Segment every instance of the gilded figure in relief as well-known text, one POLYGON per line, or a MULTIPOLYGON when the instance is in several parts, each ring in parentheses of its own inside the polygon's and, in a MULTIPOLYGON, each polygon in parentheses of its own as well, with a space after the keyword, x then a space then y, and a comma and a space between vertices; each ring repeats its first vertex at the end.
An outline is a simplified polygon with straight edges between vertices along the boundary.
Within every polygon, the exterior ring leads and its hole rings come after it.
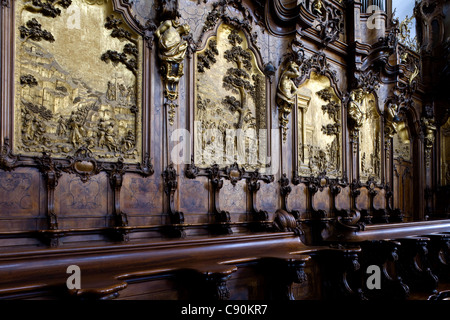
POLYGON ((399 120, 400 120, 397 114, 398 112, 398 106, 395 104, 389 104, 388 108, 386 109, 385 122, 385 131, 386 137, 391 138, 393 138, 394 134, 397 133, 397 128, 399 120))
POLYGON ((363 111, 362 110, 362 106, 364 98, 364 93, 363 89, 357 89, 353 91, 352 91, 350 96, 350 100, 349 104, 348 113, 351 119, 353 120, 355 128, 359 128, 363 125, 364 115, 363 111))
POLYGON ((161 23, 161 24, 155 33, 159 40, 159 56, 161 60, 171 62, 177 63, 181 63, 184 59, 188 45, 186 41, 182 39, 182 35, 187 35, 190 31, 190 26, 187 24, 182 25, 175 20, 168 20, 161 23))

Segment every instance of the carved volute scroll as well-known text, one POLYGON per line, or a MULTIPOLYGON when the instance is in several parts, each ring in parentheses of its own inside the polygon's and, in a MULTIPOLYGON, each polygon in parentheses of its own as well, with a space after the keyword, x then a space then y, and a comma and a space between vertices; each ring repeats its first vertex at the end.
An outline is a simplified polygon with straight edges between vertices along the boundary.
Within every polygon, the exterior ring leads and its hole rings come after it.
POLYGON ((196 53, 197 71, 196 75, 194 123, 194 163, 202 169, 217 164, 222 168, 236 163, 247 171, 265 168, 268 147, 267 140, 266 76, 261 70, 250 40, 240 26, 223 22, 217 26, 215 33, 206 40, 205 47, 196 53))
POLYGON ((113 12, 112 2, 71 1, 45 2, 16 1, 16 29, 15 127, 14 150, 25 156, 37 156, 44 151, 54 158, 65 158, 83 146, 90 149, 94 158, 101 161, 114 162, 121 158, 127 163, 139 161, 142 157, 141 144, 141 92, 142 38, 126 24, 120 14, 113 12), (87 47, 82 43, 98 43, 87 47), (75 18, 73 12, 79 13, 75 18))

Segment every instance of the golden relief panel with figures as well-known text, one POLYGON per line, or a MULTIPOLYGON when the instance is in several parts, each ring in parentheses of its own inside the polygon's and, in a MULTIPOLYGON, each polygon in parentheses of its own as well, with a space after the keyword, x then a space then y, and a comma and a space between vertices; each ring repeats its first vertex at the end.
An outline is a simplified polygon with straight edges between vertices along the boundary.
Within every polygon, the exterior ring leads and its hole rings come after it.
POLYGON ((402 159, 405 161, 411 161, 411 143, 410 136, 407 125, 404 121, 398 122, 396 130, 397 132, 393 137, 393 143, 394 159, 402 159))
POLYGON ((341 102, 331 85, 330 81, 326 76, 322 76, 312 72, 310 78, 298 88, 297 95, 298 119, 298 172, 299 176, 304 176, 317 175, 325 173, 329 178, 339 178, 342 174, 342 149, 341 144, 342 138, 341 115, 341 102))
POLYGON ((199 167, 209 167, 214 164, 224 167, 236 162, 247 170, 253 170, 264 167, 267 154, 267 129, 266 86, 265 76, 258 66, 255 55, 249 48, 248 42, 244 33, 225 24, 220 24, 216 35, 209 38, 204 49, 196 54, 197 69, 196 78, 196 98, 194 124, 195 146, 195 164, 199 167))
POLYGON ((375 95, 371 94, 363 94, 360 99, 354 99, 351 103, 354 107, 354 109, 360 109, 360 123, 361 125, 359 129, 359 163, 360 181, 365 182, 371 178, 373 178, 375 182, 381 182, 381 161, 382 157, 381 150, 381 129, 380 116, 377 110, 375 95))
POLYGON ((442 185, 450 185, 450 117, 445 124, 441 128, 441 139, 442 143, 441 152, 441 180, 442 185))
POLYGON ((87 147, 97 159, 105 161, 115 161, 121 157, 126 162, 139 162, 141 155, 141 88, 142 42, 140 36, 128 27, 120 15, 114 12, 111 1, 76 0, 54 2, 48 1, 38 2, 26 0, 16 1, 15 118, 15 136, 14 149, 18 154, 34 156, 46 152, 55 157, 66 157, 72 155, 81 147, 87 147))

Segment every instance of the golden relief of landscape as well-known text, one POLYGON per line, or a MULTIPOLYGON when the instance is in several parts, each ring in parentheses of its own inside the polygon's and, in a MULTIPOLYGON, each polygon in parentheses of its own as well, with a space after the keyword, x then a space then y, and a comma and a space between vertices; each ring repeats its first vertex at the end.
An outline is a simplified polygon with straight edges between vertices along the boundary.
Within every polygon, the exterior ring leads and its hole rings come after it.
POLYGON ((141 77, 140 72, 142 45, 140 37, 127 26, 120 15, 113 13, 111 1, 99 1, 67 0, 56 2, 39 2, 27 1, 16 1, 16 27, 15 104, 15 134, 14 149, 18 154, 34 156, 46 152, 55 157, 66 157, 72 155, 81 147, 87 147, 98 160, 113 161, 122 158, 126 162, 137 162, 141 156, 141 77))
POLYGON ((237 30, 230 26, 223 24, 218 27, 217 35, 208 39, 205 49, 197 53, 196 57, 197 65, 196 88, 195 125, 194 131, 195 139, 195 164, 201 167, 208 167, 214 164, 221 166, 231 165, 236 162, 247 170, 253 170, 265 167, 267 152, 267 133, 266 81, 263 73, 258 66, 255 55, 250 49, 244 32, 237 30))
POLYGON ((331 85, 330 81, 326 76, 322 76, 312 72, 310 78, 298 88, 297 95, 298 117, 298 174, 301 176, 317 175, 325 173, 328 177, 337 178, 342 175, 342 146, 341 102, 331 85))

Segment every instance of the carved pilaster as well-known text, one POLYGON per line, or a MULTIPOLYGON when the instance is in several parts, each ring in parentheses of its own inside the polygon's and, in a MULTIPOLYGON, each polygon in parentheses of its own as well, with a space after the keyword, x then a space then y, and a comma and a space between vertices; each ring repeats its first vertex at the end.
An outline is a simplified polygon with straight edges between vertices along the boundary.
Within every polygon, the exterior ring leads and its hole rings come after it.
POLYGON ((213 199, 213 214, 215 218, 216 225, 215 228, 217 233, 224 234, 232 234, 231 225, 230 227, 231 220, 230 213, 227 211, 221 210, 220 205, 220 191, 223 186, 223 180, 220 173, 219 166, 216 164, 207 170, 212 187, 213 199))
POLYGON ((113 212, 115 222, 114 227, 115 232, 119 235, 121 241, 129 242, 128 228, 128 215, 121 210, 120 195, 121 190, 123 182, 123 178, 125 174, 127 167, 125 166, 122 158, 119 158, 117 163, 113 164, 111 169, 108 172, 110 184, 113 190, 114 207, 113 212))
MULTIPOLYGON (((257 208, 257 193, 260 188, 260 182, 259 182, 262 178, 261 174, 257 171, 248 174, 249 176, 246 180, 247 184, 247 188, 251 195, 250 200, 251 198, 251 213, 253 217, 254 225, 254 229, 257 231, 262 231, 268 229, 270 224, 268 212, 257 208)), ((273 176, 267 177, 266 183, 273 182, 273 176)))
POLYGON ((164 181, 164 189, 165 193, 168 197, 168 213, 171 225, 169 228, 169 236, 185 238, 184 223, 184 216, 183 212, 180 212, 175 209, 175 192, 178 186, 177 176, 178 178, 177 172, 172 162, 162 174, 164 181))
POLYGON ((54 201, 54 192, 58 183, 59 179, 62 175, 61 169, 53 160, 50 155, 44 152, 41 158, 36 158, 36 162, 38 163, 38 167, 40 171, 43 175, 46 183, 47 191, 47 210, 48 230, 58 230, 58 220, 57 216, 55 212, 54 201))

